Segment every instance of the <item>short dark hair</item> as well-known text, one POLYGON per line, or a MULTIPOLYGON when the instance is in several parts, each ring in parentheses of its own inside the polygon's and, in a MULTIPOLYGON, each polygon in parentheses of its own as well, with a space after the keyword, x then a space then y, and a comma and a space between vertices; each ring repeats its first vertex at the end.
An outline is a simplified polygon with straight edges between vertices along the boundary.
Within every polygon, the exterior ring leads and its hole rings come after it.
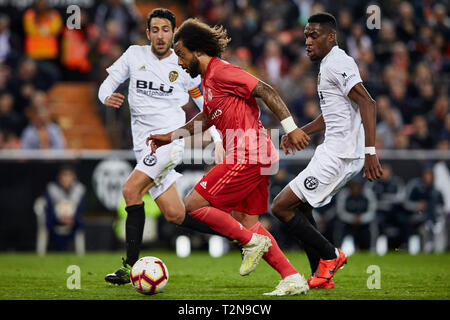
POLYGON ((182 41, 184 46, 191 51, 201 51, 212 57, 220 57, 227 46, 228 42, 231 40, 227 35, 226 29, 222 26, 216 26, 212 27, 205 23, 195 18, 191 18, 185 21, 184 21, 177 31, 174 36, 174 44, 180 40, 182 41))
POLYGON ((308 19, 308 23, 318 23, 322 25, 328 26, 330 28, 336 31, 337 27, 337 24, 336 19, 332 14, 325 12, 321 12, 323 13, 319 13, 311 15, 308 19))
POLYGON ((157 8, 153 10, 152 10, 148 16, 147 21, 147 28, 150 29, 150 26, 152 18, 163 18, 169 20, 172 26, 172 31, 175 29, 176 25, 176 18, 174 14, 169 9, 161 8, 157 8))
POLYGON ((76 171, 75 167, 71 164, 64 164, 59 168, 58 172, 58 175, 63 174, 61 173, 69 171, 71 172, 75 175, 76 175, 76 171))

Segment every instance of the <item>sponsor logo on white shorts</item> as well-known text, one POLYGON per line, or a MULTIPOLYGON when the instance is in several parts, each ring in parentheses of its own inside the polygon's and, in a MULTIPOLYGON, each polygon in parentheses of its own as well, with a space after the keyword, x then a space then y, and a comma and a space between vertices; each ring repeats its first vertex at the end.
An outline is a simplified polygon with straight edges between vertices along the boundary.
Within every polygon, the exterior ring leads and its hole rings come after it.
POLYGON ((147 155, 146 155, 143 160, 143 163, 148 166, 152 166, 156 164, 157 160, 156 156, 154 155, 149 155, 151 154, 147 155))
POLYGON ((317 188, 319 184, 319 183, 318 179, 312 176, 307 176, 309 177, 305 178, 304 183, 305 188, 309 190, 313 190, 317 188))

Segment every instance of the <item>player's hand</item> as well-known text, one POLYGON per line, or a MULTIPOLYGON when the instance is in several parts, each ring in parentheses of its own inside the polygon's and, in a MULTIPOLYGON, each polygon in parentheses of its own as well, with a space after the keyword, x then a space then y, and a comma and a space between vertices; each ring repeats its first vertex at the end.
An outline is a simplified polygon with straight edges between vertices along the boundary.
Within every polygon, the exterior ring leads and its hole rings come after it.
POLYGON ((123 102, 124 102, 125 96, 119 93, 114 93, 112 94, 106 98, 104 104, 109 107, 118 108, 120 108, 123 102))
POLYGON ((310 141, 310 137, 304 131, 299 128, 297 128, 291 132, 287 135, 289 144, 288 144, 290 149, 291 149, 293 154, 295 154, 296 150, 300 150, 299 151, 303 149, 308 145, 310 141))
POLYGON ((280 146, 283 151, 284 151, 285 155, 287 155, 291 153, 291 150, 294 155, 295 153, 295 147, 294 147, 290 144, 289 139, 287 135, 283 135, 281 139, 281 144, 280 146))
POLYGON ((224 150, 222 142, 216 142, 215 145, 214 158, 215 156, 215 163, 218 164, 222 162, 225 156, 225 150, 224 150))
POLYGON ((373 181, 380 178, 382 176, 383 172, 378 158, 376 154, 372 155, 368 154, 365 155, 365 160, 363 172, 363 178, 367 178, 369 181, 373 181))
POLYGON ((150 134, 146 139, 146 145, 149 146, 149 142, 151 141, 150 145, 152 150, 151 154, 152 154, 157 151, 155 150, 161 146, 168 144, 172 142, 172 132, 165 134, 150 134))

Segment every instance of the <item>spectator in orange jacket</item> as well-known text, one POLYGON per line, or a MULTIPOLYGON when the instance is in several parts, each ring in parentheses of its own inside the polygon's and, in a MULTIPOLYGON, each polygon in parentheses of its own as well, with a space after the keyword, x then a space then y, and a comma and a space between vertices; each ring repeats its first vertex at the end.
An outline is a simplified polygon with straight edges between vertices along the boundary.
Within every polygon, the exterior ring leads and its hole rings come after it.
POLYGON ((54 59, 58 57, 59 49, 58 37, 62 31, 62 19, 58 11, 47 7, 46 0, 37 0, 34 6, 26 10, 23 17, 23 24, 25 35, 25 51, 28 56, 35 59, 54 59))
POLYGON ((66 27, 64 28, 61 42, 61 62, 64 68, 66 80, 78 81, 79 80, 86 80, 89 73, 92 69, 92 59, 91 59, 93 48, 99 37, 99 32, 95 24, 88 21, 87 11, 81 10, 81 28, 77 29, 70 29, 66 27))
POLYGON ((56 10, 48 7, 45 0, 36 0, 35 5, 24 12, 23 19, 23 26, 25 37, 24 41, 25 47, 25 54, 29 57, 34 59, 38 62, 41 69, 45 69, 55 79, 59 78, 59 70, 56 64, 59 56, 59 42, 58 38, 62 31, 63 23, 60 13, 56 10))

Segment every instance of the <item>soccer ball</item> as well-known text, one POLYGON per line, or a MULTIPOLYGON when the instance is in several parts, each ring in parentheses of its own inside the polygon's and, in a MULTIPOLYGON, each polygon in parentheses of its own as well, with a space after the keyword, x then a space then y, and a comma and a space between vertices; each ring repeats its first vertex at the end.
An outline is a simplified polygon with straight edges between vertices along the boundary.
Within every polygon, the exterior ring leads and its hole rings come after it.
POLYGON ((155 294, 162 291, 168 282, 169 276, 168 270, 163 261, 158 258, 154 257, 147 256, 139 259, 133 266, 130 272, 130 276, 132 285, 137 291, 143 294, 155 294))

